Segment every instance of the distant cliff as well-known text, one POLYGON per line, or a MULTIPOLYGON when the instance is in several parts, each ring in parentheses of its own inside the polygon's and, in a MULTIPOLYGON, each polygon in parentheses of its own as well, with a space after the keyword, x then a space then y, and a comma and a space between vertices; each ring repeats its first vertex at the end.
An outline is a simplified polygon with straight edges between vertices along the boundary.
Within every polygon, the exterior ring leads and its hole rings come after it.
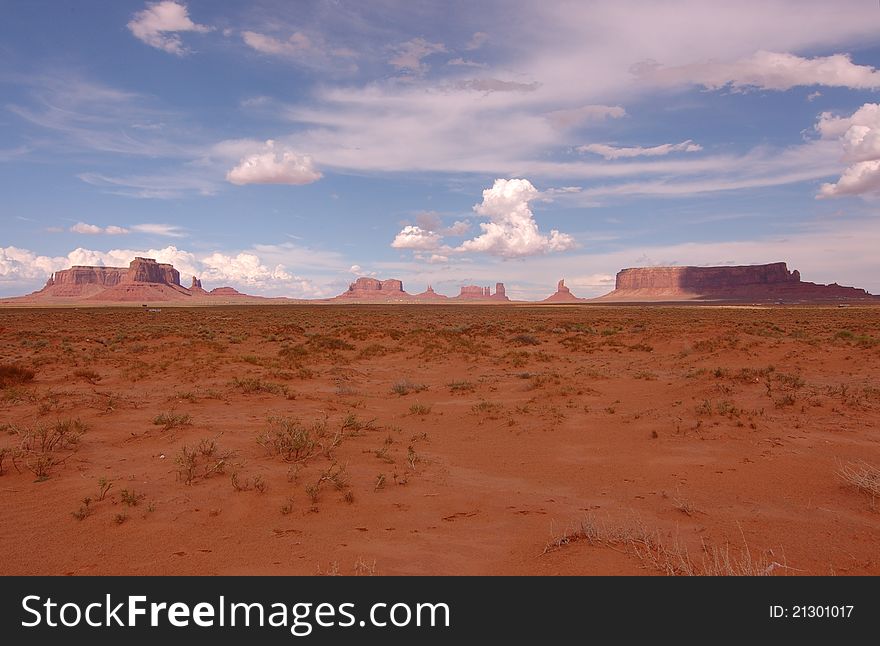
POLYGON ((43 289, 23 298, 34 302, 51 302, 80 301, 104 303, 113 302, 218 302, 221 297, 230 301, 246 296, 229 287, 219 287, 208 292, 202 288, 201 281, 193 276, 190 289, 181 286, 179 271, 170 264, 160 263, 151 258, 135 257, 128 267, 76 266, 55 272, 48 280, 43 289))
POLYGON ((798 270, 789 271, 785 262, 758 265, 702 267, 688 266, 632 268, 624 269, 617 273, 615 290, 600 299, 620 301, 699 300, 759 301, 779 300, 804 302, 873 299, 865 290, 836 284, 824 285, 802 281, 798 270))

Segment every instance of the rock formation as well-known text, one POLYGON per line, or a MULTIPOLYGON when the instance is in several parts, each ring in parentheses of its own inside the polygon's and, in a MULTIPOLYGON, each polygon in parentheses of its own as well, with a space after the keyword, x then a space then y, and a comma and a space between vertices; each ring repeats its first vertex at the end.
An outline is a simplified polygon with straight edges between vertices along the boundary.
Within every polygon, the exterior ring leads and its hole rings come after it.
POLYGON ((423 292, 415 295, 412 297, 420 300, 431 301, 431 300, 440 301, 448 300, 448 297, 444 295, 436 293, 433 289, 431 285, 428 285, 426 290, 423 292))
POLYGON ((404 291, 402 281, 395 279, 388 279, 383 281, 370 277, 359 277, 355 282, 350 284, 348 290, 335 298, 340 299, 349 299, 385 301, 392 300, 405 300, 411 296, 404 291))
POLYGON ((202 288, 201 281, 193 275, 190 290, 180 285, 180 273, 170 264, 158 263, 155 259, 136 257, 127 268, 117 267, 77 266, 55 272, 48 280, 44 288, 25 298, 36 301, 63 301, 67 300, 105 302, 148 302, 189 301, 193 299, 224 297, 244 297, 237 291, 228 287, 218 288, 208 292, 202 288))
POLYGON ((565 286, 563 278, 558 283, 556 292, 541 302, 555 303, 578 302, 584 300, 577 297, 572 294, 569 288, 565 286))
POLYGON ((459 295, 455 298, 463 300, 481 300, 504 301, 509 301, 506 292, 504 284, 500 282, 496 284, 496 292, 492 295, 490 287, 482 287, 473 285, 461 286, 459 295))
POLYGON ((694 300, 759 301, 809 302, 870 299, 874 298, 864 290, 851 287, 843 287, 836 284, 824 285, 801 281, 799 271, 789 271, 785 262, 760 265, 708 267, 657 267, 624 269, 617 273, 615 290, 600 300, 629 301, 694 300))

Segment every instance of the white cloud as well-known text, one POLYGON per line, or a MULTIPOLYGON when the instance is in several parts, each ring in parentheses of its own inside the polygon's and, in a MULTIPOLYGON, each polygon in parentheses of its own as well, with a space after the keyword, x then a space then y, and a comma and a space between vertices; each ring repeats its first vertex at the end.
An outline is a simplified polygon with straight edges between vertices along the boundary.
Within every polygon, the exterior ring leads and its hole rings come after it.
POLYGON ((821 97, 823 92, 818 91, 818 90, 808 94, 806 97, 807 102, 812 102, 821 97))
POLYGON ((880 160, 856 162, 845 169, 836 183, 825 183, 821 185, 818 197, 823 198, 872 193, 880 191, 880 160))
POLYGON ((468 221, 455 221, 452 225, 442 230, 443 235, 458 236, 465 236, 471 229, 472 224, 468 221))
POLYGON ((156 223, 144 223, 144 224, 131 225, 130 229, 137 232, 166 237, 180 238, 186 236, 181 227, 175 225, 156 223))
POLYGON ((549 236, 540 233, 528 203, 540 196, 536 188, 527 179, 496 179, 492 188, 483 190, 483 202, 473 207, 477 214, 489 219, 489 223, 480 223, 483 234, 463 243, 456 250, 464 252, 481 252, 508 258, 519 257, 562 251, 573 248, 575 243, 572 237, 556 230, 551 230, 549 236))
POLYGON ((880 85, 880 72, 871 66, 854 64, 848 54, 837 54, 822 57, 806 58, 789 53, 759 50, 750 56, 730 62, 712 61, 665 67, 653 61, 643 62, 633 66, 633 73, 640 79, 649 83, 667 86, 684 85, 700 85, 712 91, 726 87, 738 90, 753 88, 783 91, 799 86, 809 86, 844 87, 858 89, 877 89, 880 85))
POLYGON ((539 88, 540 84, 536 82, 525 83, 514 81, 508 81, 492 78, 482 78, 480 79, 469 79, 460 81, 455 84, 457 88, 487 93, 496 92, 533 92, 539 88))
POLYGON ((226 178, 229 182, 239 185, 252 184, 282 184, 301 185, 313 183, 321 178, 322 174, 313 167, 311 157, 304 155, 300 155, 282 145, 277 148, 274 140, 267 140, 261 150, 250 154, 242 158, 239 163, 227 173, 226 178))
POLYGON ((552 111, 546 114, 547 119, 555 126, 559 128, 571 128, 582 124, 586 122, 597 121, 603 121, 608 118, 621 118, 627 115, 624 108, 620 106, 596 105, 586 105, 578 108, 564 109, 552 111))
POLYGON ((675 152, 700 152, 702 147, 691 140, 687 140, 676 144, 665 144, 649 147, 616 147, 605 144, 589 144, 576 147, 576 151, 600 155, 608 160, 646 156, 663 156, 675 152))
POLYGON ((140 40, 149 45, 175 55, 182 56, 188 52, 178 34, 182 32, 194 32, 203 33, 211 31, 210 27, 195 23, 190 19, 186 5, 172 0, 163 0, 159 2, 148 4, 146 9, 136 13, 127 26, 133 35, 140 40))
POLYGON ((79 222, 69 228, 71 232, 87 235, 118 235, 128 233, 128 230, 114 225, 111 225, 105 228, 100 226, 81 222, 79 222))
POLYGON ((285 40, 280 40, 267 35, 252 31, 243 31, 242 36, 245 43, 252 48, 262 53, 280 56, 296 56, 308 50, 313 46, 308 36, 300 32, 294 32, 290 37, 285 40))
POLYGON ((394 49, 394 55, 388 62, 399 71, 419 75, 426 73, 428 66, 421 60, 433 54, 447 52, 446 47, 441 43, 432 43, 420 37, 400 44, 394 49))
POLYGON ((393 248, 404 249, 431 250, 437 249, 441 245, 442 237, 436 232, 423 229, 419 226, 407 225, 395 237, 391 244, 393 248))
POLYGON ((880 191, 880 103, 865 103, 849 117, 839 117, 827 112, 821 114, 815 128, 823 139, 830 139, 839 141, 843 150, 843 161, 851 163, 845 169, 836 183, 826 183, 821 186, 817 197, 826 198, 850 195, 861 195, 880 191))
POLYGON ((348 271, 353 274, 358 275, 362 272, 362 268, 359 264, 355 264, 350 267, 348 271))
POLYGON ((149 223, 130 225, 128 228, 115 225, 110 225, 103 227, 97 225, 81 222, 79 222, 69 228, 71 232, 87 235, 124 235, 136 232, 168 237, 186 237, 180 226, 167 224, 149 223))

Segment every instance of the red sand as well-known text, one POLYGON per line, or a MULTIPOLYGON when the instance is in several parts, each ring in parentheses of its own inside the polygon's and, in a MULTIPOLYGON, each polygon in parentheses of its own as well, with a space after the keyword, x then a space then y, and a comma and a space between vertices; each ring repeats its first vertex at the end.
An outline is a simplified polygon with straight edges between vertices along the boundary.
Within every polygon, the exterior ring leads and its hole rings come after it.
POLYGON ((291 306, 191 309, 0 310, 0 364, 17 363, 35 370, 35 380, 0 389, 0 448, 20 449, 30 430, 75 418, 89 426, 76 448, 50 453, 58 462, 39 483, 24 463, 36 456, 5 457, 0 483, 1 574, 312 574, 320 572, 399 574, 656 574, 664 571, 637 549, 637 538, 648 538, 655 555, 686 554, 699 571, 704 555, 723 550, 746 561, 779 574, 880 574, 876 540, 880 518, 869 497, 844 483, 836 472, 847 463, 880 464, 876 426, 880 418, 878 309, 540 306, 443 307, 291 306), (273 415, 327 423, 311 458, 295 466, 257 443, 273 415), (183 483, 175 459, 206 437, 228 452, 223 473, 183 483), (190 423, 167 430, 153 422, 162 413, 191 417, 190 423), (346 469, 338 490, 330 480, 333 464, 346 469), (104 501, 97 501, 101 477, 113 483, 104 501), (85 497, 92 498, 88 517, 74 518, 85 497), (134 507, 124 504, 122 490, 142 497, 134 507), (575 532, 584 520, 594 534, 575 532), (317 486, 316 503, 306 490, 317 486))

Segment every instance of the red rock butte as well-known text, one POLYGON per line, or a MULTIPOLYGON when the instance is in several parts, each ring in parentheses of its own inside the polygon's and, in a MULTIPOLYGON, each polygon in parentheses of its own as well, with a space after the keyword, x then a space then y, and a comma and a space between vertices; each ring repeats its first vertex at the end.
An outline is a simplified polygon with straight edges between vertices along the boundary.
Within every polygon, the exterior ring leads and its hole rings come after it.
POLYGON ((702 267, 690 266, 627 268, 618 272, 614 291, 596 300, 626 302, 663 301, 724 301, 747 302, 755 301, 818 302, 876 300, 863 289, 841 286, 835 283, 827 285, 801 281, 799 270, 789 271, 785 262, 758 265, 702 267))
POLYGON ((234 298, 250 298, 229 287, 223 287, 208 291, 204 290, 198 278, 192 277, 192 286, 188 289, 180 285, 180 274, 171 264, 159 263, 154 259, 137 257, 127 267, 77 266, 55 272, 48 280, 44 288, 18 300, 33 302, 138 302, 182 302, 197 301, 211 302, 219 297, 234 298))
POLYGON ((495 294, 490 287, 472 286, 462 286, 457 297, 451 298, 435 292, 431 286, 421 293, 413 295, 408 293, 404 290, 402 281, 395 279, 380 280, 370 277, 359 277, 356 281, 350 284, 347 290, 332 300, 337 301, 378 302, 384 303, 395 302, 448 302, 469 301, 494 303, 496 302, 509 302, 503 283, 496 283, 495 294))
POLYGON ((541 302, 548 303, 568 303, 581 302, 586 300, 576 297, 564 283, 564 279, 560 279, 557 285, 557 291, 541 302))

